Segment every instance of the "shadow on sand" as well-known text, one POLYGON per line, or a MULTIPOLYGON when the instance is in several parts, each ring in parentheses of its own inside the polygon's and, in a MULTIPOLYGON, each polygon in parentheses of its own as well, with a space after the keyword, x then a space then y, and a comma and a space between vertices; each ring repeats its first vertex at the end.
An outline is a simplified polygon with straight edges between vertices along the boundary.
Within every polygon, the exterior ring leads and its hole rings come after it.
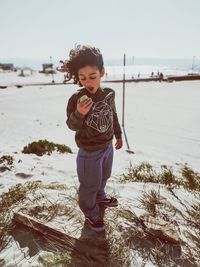
MULTIPOLYGON (((152 263, 152 266, 167 267, 171 266, 188 267, 198 267, 193 258, 191 257, 183 257, 181 250, 181 245, 169 243, 147 235, 135 234, 133 236, 129 236, 128 240, 128 244, 131 249, 131 261, 130 265, 124 265, 124 259, 115 258, 111 247, 112 243, 107 234, 106 231, 101 233, 96 233, 93 231, 85 224, 82 229, 80 237, 75 242, 73 246, 73 250, 70 251, 70 261, 61 263, 59 266, 66 267, 126 267, 139 266, 137 267, 145 266, 146 263, 152 263)), ((60 252, 64 253, 68 249, 64 249, 58 244, 48 240, 39 234, 27 228, 18 225, 12 235, 14 239, 18 242, 20 248, 29 247, 29 256, 32 257, 36 256, 41 250, 56 253, 60 252)), ((101 216, 104 217, 105 209, 101 209, 101 216)), ((52 265, 43 265, 47 267, 52 265)))

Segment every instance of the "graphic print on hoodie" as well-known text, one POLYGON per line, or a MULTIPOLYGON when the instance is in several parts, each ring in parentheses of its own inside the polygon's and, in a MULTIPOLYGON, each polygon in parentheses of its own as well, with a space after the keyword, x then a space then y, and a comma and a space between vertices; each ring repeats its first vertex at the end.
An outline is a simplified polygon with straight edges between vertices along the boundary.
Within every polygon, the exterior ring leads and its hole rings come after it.
POLYGON ((85 122, 87 125, 88 126, 94 129, 100 133, 105 133, 113 124, 113 103, 112 105, 113 99, 113 92, 110 92, 103 100, 98 102, 94 103, 91 109, 85 122))

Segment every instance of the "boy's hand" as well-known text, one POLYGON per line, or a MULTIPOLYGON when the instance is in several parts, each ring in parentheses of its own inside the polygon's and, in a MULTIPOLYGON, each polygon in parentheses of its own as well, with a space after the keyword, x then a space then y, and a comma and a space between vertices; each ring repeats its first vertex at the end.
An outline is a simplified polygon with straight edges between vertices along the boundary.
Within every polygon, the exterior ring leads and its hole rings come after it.
POLYGON ((123 142, 121 138, 120 139, 116 139, 115 148, 115 149, 119 149, 122 148, 123 144, 123 142))
POLYGON ((81 102, 80 101, 79 99, 77 103, 77 108, 78 112, 82 114, 82 115, 86 115, 90 110, 92 106, 93 103, 91 98, 87 98, 87 99, 81 102))

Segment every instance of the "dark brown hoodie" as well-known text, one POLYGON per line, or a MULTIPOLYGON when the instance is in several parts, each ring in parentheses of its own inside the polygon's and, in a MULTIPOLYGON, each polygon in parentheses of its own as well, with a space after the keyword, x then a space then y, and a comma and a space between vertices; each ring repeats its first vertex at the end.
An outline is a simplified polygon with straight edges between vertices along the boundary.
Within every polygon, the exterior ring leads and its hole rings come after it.
POLYGON ((70 98, 67 105, 67 119, 66 123, 71 130, 76 131, 75 138, 76 143, 78 147, 83 149, 87 151, 94 151, 106 148, 112 141, 114 134, 116 139, 120 139, 122 132, 119 123, 115 105, 115 91, 109 88, 104 88, 100 87, 94 95, 87 91, 87 89, 83 88, 79 90, 74 94, 70 98), (81 96, 86 95, 92 99, 93 103, 92 107, 87 115, 84 116, 77 111, 77 102, 81 96))

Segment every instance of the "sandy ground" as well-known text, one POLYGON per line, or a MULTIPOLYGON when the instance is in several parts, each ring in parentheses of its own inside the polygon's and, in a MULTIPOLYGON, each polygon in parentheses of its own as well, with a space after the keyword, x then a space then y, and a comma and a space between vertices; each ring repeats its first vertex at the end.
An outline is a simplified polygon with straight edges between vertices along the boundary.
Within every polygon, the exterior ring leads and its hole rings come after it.
MULTIPOLYGON (((62 85, 60 86, 40 86, 16 88, 17 87, 10 87, 0 90, 0 156, 5 155, 11 155, 15 158, 13 170, 0 173, 0 192, 5 192, 12 186, 18 183, 23 183, 27 181, 41 180, 45 183, 54 182, 64 183, 68 186, 78 186, 75 161, 78 149, 74 140, 74 133, 66 127, 66 105, 69 98, 78 87, 74 85, 62 85), (42 157, 34 155, 28 155, 21 153, 22 150, 27 144, 40 139, 44 139, 58 143, 65 144, 71 147, 73 154, 60 154, 55 152, 50 156, 46 155, 42 157), (16 175, 18 173, 23 173, 32 175, 27 179, 23 179, 16 175)), ((127 154, 125 140, 123 149, 115 152, 112 176, 108 183, 107 188, 108 192, 115 192, 120 196, 134 201, 139 188, 137 190, 137 185, 119 185, 116 181, 119 176, 125 172, 131 163, 134 165, 144 161, 150 162, 154 167, 158 167, 162 164, 170 165, 176 168, 177 164, 183 164, 187 163, 196 171, 200 172, 200 138, 199 134, 200 130, 200 107, 199 103, 200 95, 200 81, 184 81, 186 82, 163 83, 158 82, 131 84, 126 84, 125 127, 129 143, 135 154, 127 154)), ((120 123, 122 114, 122 84, 101 84, 115 89, 116 93, 116 104, 120 123)))

